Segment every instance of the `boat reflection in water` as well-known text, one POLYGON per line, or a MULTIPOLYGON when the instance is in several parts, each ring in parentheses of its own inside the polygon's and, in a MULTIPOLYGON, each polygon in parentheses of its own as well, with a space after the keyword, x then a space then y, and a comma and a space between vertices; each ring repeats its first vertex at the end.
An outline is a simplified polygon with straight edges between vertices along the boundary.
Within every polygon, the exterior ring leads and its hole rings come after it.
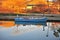
MULTIPOLYGON (((23 26, 28 25, 40 25, 47 26, 46 22, 47 22, 48 19, 46 17, 38 18, 32 18, 34 17, 30 18, 26 18, 22 17, 18 17, 14 19, 15 24, 17 24, 17 29, 19 25, 22 24, 23 26)), ((43 26, 43 30, 44 32, 44 28, 43 26)))
POLYGON ((16 26, 18 25, 14 24, 14 21, 0 21, 0 39, 1 39, 5 40, 3 39, 10 40, 60 40, 60 22, 47 22, 47 26, 39 25, 19 25, 18 29, 16 26))

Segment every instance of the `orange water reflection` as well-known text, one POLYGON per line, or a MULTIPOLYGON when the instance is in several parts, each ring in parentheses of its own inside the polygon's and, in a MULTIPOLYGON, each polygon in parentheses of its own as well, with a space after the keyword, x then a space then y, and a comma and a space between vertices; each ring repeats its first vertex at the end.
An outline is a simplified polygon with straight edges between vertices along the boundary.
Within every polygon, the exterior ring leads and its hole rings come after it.
MULTIPOLYGON (((15 21, 0 21, 0 26, 2 26, 6 28, 12 27, 16 25, 14 22, 15 21)), ((58 27, 59 24, 60 26, 60 22, 51 22, 51 25, 54 27, 58 27)), ((37 25, 39 27, 42 25, 37 25)), ((47 23, 48 23, 48 22, 47 21, 47 23)))
POLYGON ((60 22, 52 22, 52 26, 56 27, 55 26, 57 27, 59 24, 60 26, 60 22))
POLYGON ((6 27, 6 28, 14 26, 14 21, 0 21, 0 26, 6 27))

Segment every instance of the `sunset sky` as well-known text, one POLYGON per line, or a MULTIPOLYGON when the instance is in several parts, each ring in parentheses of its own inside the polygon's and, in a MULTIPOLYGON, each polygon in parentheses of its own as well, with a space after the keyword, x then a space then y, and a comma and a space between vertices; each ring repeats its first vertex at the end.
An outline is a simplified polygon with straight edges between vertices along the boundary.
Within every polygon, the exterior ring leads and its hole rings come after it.
MULTIPOLYGON (((27 5, 32 4, 34 5, 39 4, 47 5, 48 7, 48 4, 46 0, 0 0, 0 13, 20 13, 18 14, 22 13, 26 13, 27 11, 26 12, 27 6, 27 5)), ((56 11, 58 14, 58 12, 57 8, 51 8, 51 9, 56 11)), ((50 5, 54 3, 50 2, 49 2, 50 5)), ((54 5, 51 7, 56 7, 54 5)), ((45 6, 45 8, 46 8, 46 7, 45 6)), ((34 10, 33 9, 33 11, 34 11, 34 10)), ((53 12, 54 14, 54 11, 53 12)))

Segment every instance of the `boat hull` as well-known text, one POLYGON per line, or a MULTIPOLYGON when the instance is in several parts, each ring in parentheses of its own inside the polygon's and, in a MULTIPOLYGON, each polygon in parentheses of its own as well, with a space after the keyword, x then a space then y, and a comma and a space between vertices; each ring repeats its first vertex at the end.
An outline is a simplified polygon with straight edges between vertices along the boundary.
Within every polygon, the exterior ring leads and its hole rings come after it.
POLYGON ((33 25, 38 25, 38 24, 42 25, 46 25, 47 19, 48 18, 36 19, 29 19, 19 18, 15 18, 15 24, 19 24, 28 25, 32 24, 33 25))

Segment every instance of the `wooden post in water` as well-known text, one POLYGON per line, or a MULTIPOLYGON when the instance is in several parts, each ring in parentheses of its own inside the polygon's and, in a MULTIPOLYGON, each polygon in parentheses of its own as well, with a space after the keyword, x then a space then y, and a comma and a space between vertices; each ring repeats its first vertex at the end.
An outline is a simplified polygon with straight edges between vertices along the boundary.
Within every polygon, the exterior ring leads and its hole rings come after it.
POLYGON ((47 33, 46 37, 50 36, 49 35, 49 31, 50 23, 47 24, 48 30, 47 28, 47 33))

